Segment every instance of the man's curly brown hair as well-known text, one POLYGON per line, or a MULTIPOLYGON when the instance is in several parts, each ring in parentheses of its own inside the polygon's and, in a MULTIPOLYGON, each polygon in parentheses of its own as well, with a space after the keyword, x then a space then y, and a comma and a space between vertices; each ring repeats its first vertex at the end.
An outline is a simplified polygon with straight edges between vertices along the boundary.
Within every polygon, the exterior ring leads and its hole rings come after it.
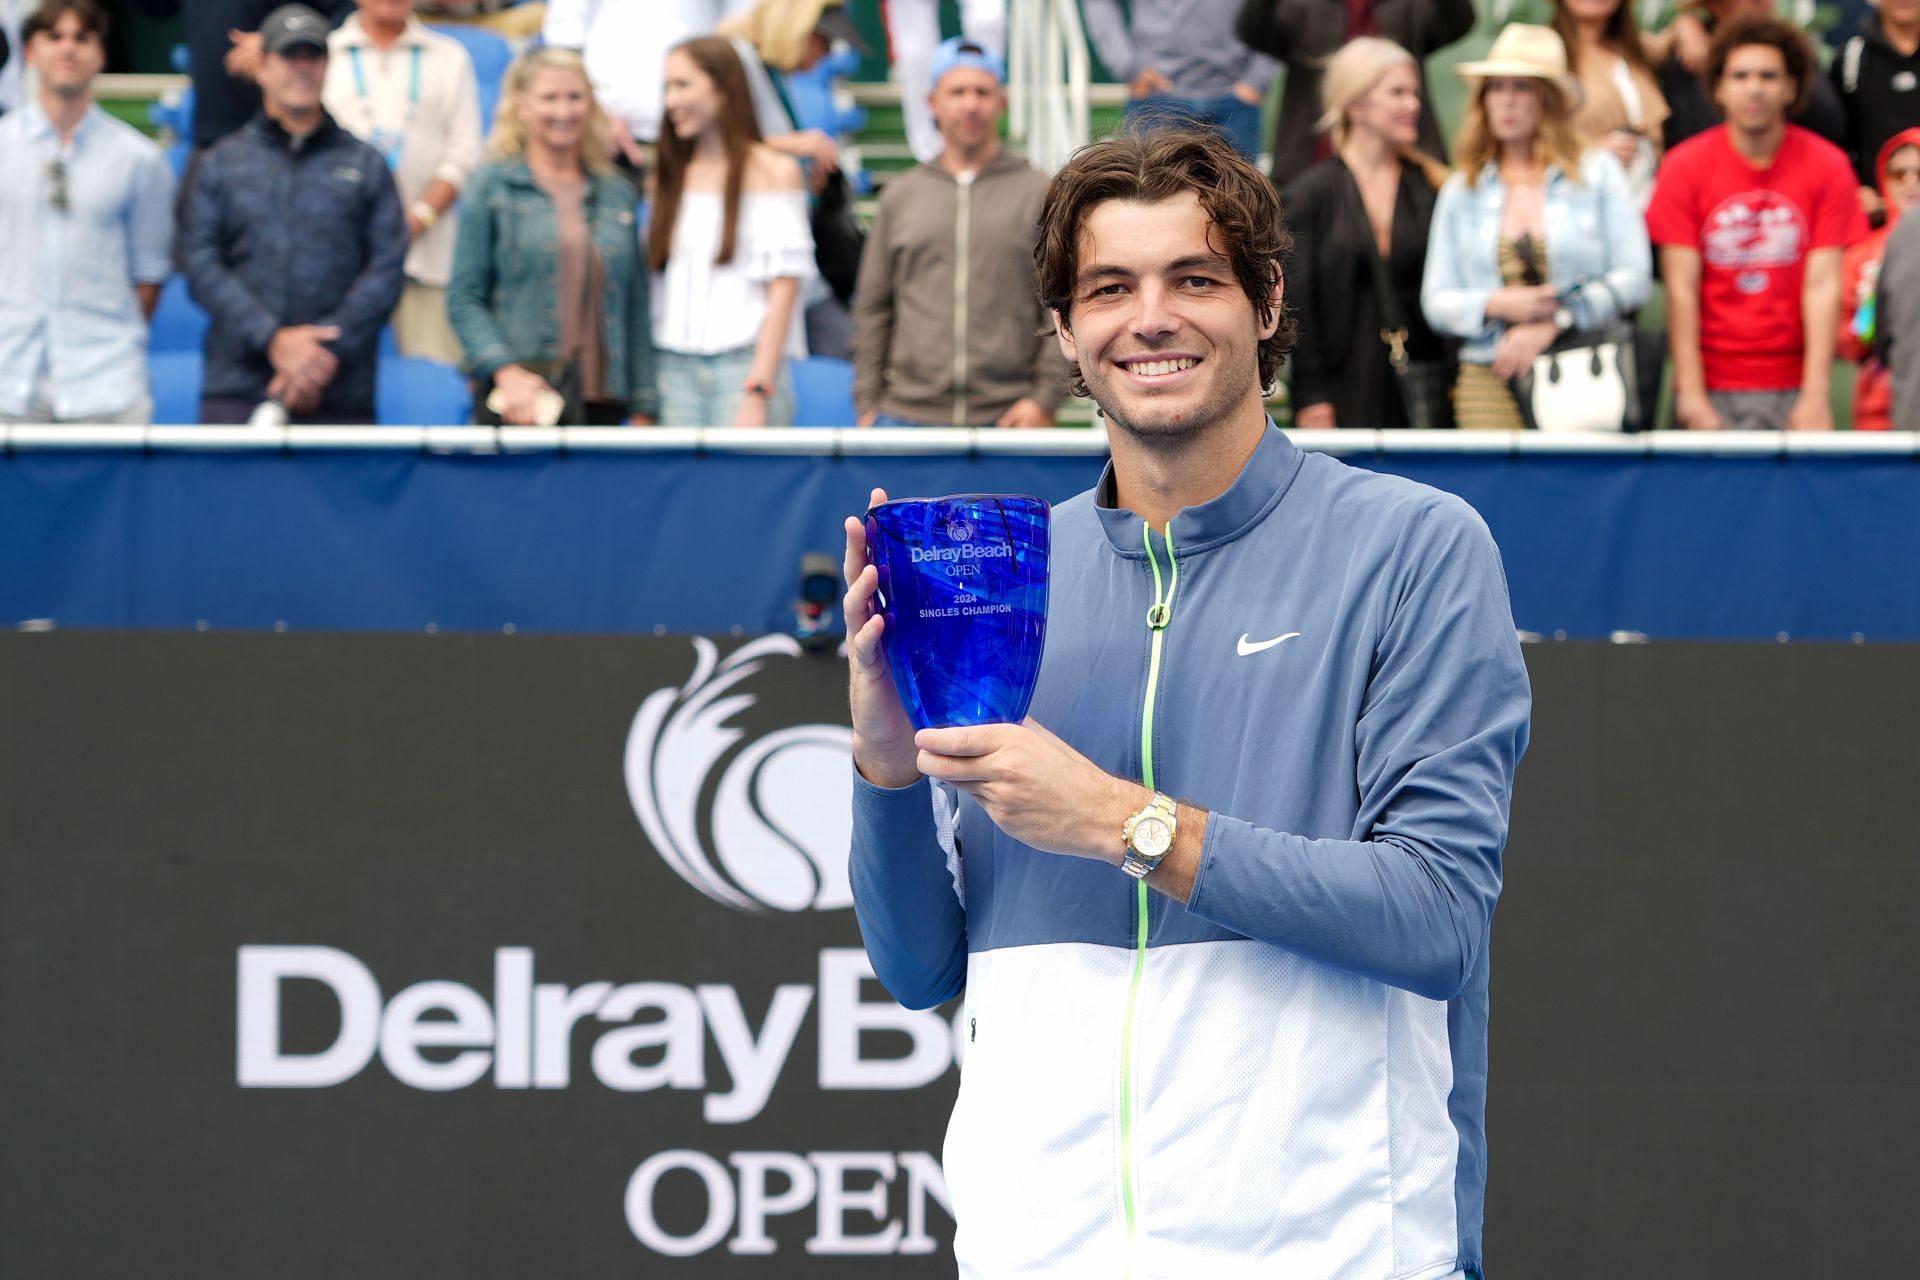
POLYGON ((1721 26, 1715 31, 1701 76, 1711 98, 1717 91, 1731 53, 1738 48, 1754 45, 1776 48, 1782 56, 1787 76, 1796 82, 1796 94, 1786 113, 1791 119, 1804 113, 1811 101, 1814 89, 1813 77, 1818 71, 1818 60, 1811 44, 1797 26, 1770 14, 1748 14, 1721 26))
MULTIPOLYGON (((1262 326, 1275 319, 1270 293, 1293 243, 1283 224, 1280 204, 1272 185, 1219 131, 1196 125, 1160 123, 1137 127, 1081 148, 1051 180, 1044 199, 1034 260, 1039 298, 1069 332, 1078 265, 1078 251, 1083 220, 1094 207, 1109 200, 1155 203, 1191 191, 1205 213, 1224 244, 1216 245, 1228 259, 1262 326)), ((1259 374, 1262 388, 1272 388, 1279 367, 1296 337, 1296 322, 1283 305, 1274 334, 1259 343, 1259 374)), ((1090 393, 1077 362, 1071 364, 1072 392, 1084 398, 1090 393)))

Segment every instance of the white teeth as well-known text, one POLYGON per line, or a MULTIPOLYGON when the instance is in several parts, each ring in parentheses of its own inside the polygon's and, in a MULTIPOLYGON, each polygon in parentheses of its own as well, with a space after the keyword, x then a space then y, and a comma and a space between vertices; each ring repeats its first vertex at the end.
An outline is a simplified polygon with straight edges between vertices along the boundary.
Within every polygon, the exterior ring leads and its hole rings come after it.
POLYGON ((1163 375, 1191 368, 1199 362, 1195 358, 1179 358, 1178 359, 1135 363, 1129 366, 1134 373, 1142 375, 1163 375))

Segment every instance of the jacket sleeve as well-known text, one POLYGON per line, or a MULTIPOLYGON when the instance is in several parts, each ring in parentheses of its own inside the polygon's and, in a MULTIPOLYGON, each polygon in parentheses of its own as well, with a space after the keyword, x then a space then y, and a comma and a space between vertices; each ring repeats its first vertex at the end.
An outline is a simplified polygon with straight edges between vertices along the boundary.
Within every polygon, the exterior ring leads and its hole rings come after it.
POLYGON ((458 192, 463 189, 481 159, 483 146, 477 78, 470 56, 462 49, 453 83, 454 105, 448 117, 448 128, 439 164, 434 173, 435 178, 446 182, 458 192))
MULTIPOLYGON (((1068 365, 1052 332, 1037 332, 1029 396, 1050 414, 1056 414, 1069 393, 1068 365)), ((1052 329, 1052 317, 1043 307, 1035 311, 1038 319, 1034 330, 1052 329)))
POLYGON ((1580 330, 1593 329, 1635 312, 1646 302, 1651 290, 1651 252, 1644 218, 1628 186, 1625 173, 1614 156, 1600 148, 1593 149, 1584 165, 1586 180, 1595 187, 1601 206, 1602 231, 1607 240, 1603 289, 1585 288, 1576 292, 1569 304, 1580 330))
POLYGON ((405 286, 404 263, 410 244, 405 217, 391 172, 386 163, 376 163, 369 168, 367 211, 363 232, 365 248, 362 268, 344 297, 320 323, 340 327, 344 344, 353 345, 353 335, 376 334, 386 324, 405 286))
POLYGON ((1126 85, 1139 75, 1143 68, 1118 0, 1084 0, 1083 11, 1089 36, 1101 59, 1118 82, 1126 85))
POLYGON ((455 255, 447 291, 448 319, 466 354, 464 369, 475 381, 488 382, 498 368, 516 359, 491 308, 495 268, 495 237, 494 212, 490 198, 493 172, 485 167, 477 171, 461 201, 455 255))
POLYGON ((1870 258, 1860 250, 1860 245, 1848 249, 1843 257, 1842 280, 1842 303, 1836 350, 1839 357, 1855 363, 1862 363, 1873 354, 1873 347, 1863 341, 1854 329, 1860 306, 1863 280, 1863 269, 1870 258))
POLYGON ((125 213, 131 278, 137 284, 163 283, 173 270, 171 243, 174 233, 174 186, 171 172, 158 148, 143 149, 131 172, 133 195, 125 213))
POLYGON ((1496 548, 1484 525, 1465 503, 1450 497, 1435 501, 1406 533, 1357 726, 1356 761, 1361 804, 1352 839, 1309 839, 1218 814, 1211 817, 1188 910, 1225 928, 1349 972, 1436 1000, 1450 999, 1467 984, 1483 949, 1500 887, 1512 778, 1527 741, 1531 698, 1496 548))
POLYGON ((224 157, 217 151, 207 155, 189 188, 179 231, 181 257, 192 298, 211 315, 224 334, 239 338, 251 352, 264 352, 283 323, 226 264, 223 218, 225 195, 234 179, 225 172, 224 157))
POLYGON ((1316 184, 1305 177, 1289 186, 1287 220, 1295 229, 1295 243, 1285 261, 1285 302, 1300 326, 1292 360, 1290 403, 1299 408, 1330 401, 1325 343, 1330 338, 1353 343, 1355 335, 1329 335, 1310 313, 1320 296, 1319 255, 1326 248, 1316 242, 1325 222, 1320 206, 1321 198, 1316 184))
POLYGON ((1251 49, 1245 49, 1240 71, 1237 80, 1256 89, 1264 96, 1270 90, 1279 70, 1279 63, 1272 57, 1251 49))
POLYGON ((637 243, 631 258, 633 279, 626 292, 627 314, 625 319, 629 381, 627 401, 629 414, 657 417, 660 410, 655 367, 655 348, 651 327, 650 274, 643 246, 637 243))
POLYGON ((883 194, 871 229, 863 249, 852 307, 851 351, 854 368, 853 398, 858 415, 878 411, 885 388, 885 372, 890 351, 895 302, 889 237, 892 220, 889 213, 889 202, 883 194))
POLYGON ((932 785, 925 779, 904 788, 883 789, 868 782, 854 770, 853 824, 849 874, 856 915, 875 974, 897 1002, 910 1009, 930 1008, 959 994, 965 987, 967 949, 965 914, 955 877, 939 839, 934 815, 932 785))
POLYGON ((1431 6, 1428 11, 1424 30, 1426 48, 1413 50, 1416 57, 1421 58, 1462 39, 1472 31, 1476 17, 1472 0, 1430 0, 1431 6))
POLYGON ((1438 333, 1466 339, 1477 337, 1490 326, 1485 311, 1493 289, 1469 281, 1466 260, 1461 250, 1463 224, 1471 218, 1471 195, 1457 174, 1444 185, 1436 200, 1421 288, 1421 306, 1430 326, 1438 333))
POLYGON ((1293 34, 1285 0, 1245 0, 1236 22, 1235 33, 1238 39, 1250 49, 1283 62, 1290 59, 1293 34))

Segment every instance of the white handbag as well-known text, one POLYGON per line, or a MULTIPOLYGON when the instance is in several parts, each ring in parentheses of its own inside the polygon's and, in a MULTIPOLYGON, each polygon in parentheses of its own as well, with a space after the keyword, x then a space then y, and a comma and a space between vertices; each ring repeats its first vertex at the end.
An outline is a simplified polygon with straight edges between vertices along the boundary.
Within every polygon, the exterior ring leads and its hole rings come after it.
MULTIPOLYGON (((1512 380, 1513 393, 1527 427, 1548 432, 1619 432, 1640 430, 1641 418, 1634 324, 1630 318, 1619 318, 1595 328, 1564 332, 1547 351, 1535 359, 1530 369, 1512 380)), ((1617 297, 1603 279, 1577 282, 1570 293, 1592 286, 1617 297)))
POLYGON ((1565 335, 1569 344, 1556 347, 1536 358, 1529 371, 1514 380, 1515 396, 1528 427, 1547 432, 1618 432, 1637 429, 1639 413, 1638 384, 1633 332, 1628 325, 1613 325, 1600 330, 1565 335))

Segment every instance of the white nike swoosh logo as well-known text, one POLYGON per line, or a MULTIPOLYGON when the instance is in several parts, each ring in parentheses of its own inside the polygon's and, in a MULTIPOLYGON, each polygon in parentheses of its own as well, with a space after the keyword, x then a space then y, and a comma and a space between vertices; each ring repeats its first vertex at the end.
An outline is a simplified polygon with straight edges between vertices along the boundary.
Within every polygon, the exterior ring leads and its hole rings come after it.
POLYGON ((1249 635, 1245 633, 1239 638, 1236 648, 1239 656, 1248 656, 1276 646, 1288 640, 1298 637, 1302 633, 1290 632, 1274 638, 1259 642, 1251 642, 1249 635))

